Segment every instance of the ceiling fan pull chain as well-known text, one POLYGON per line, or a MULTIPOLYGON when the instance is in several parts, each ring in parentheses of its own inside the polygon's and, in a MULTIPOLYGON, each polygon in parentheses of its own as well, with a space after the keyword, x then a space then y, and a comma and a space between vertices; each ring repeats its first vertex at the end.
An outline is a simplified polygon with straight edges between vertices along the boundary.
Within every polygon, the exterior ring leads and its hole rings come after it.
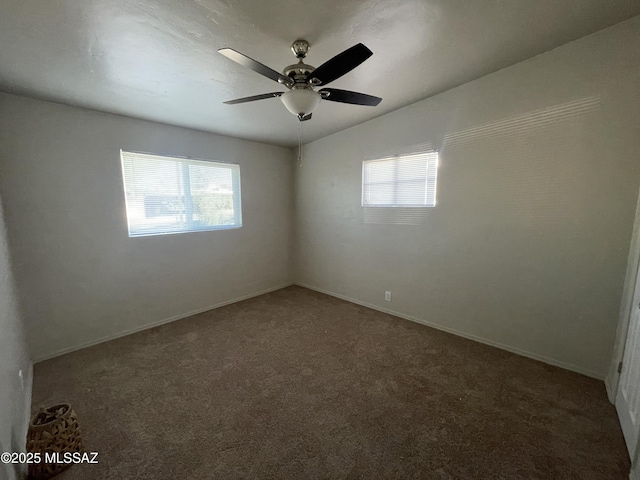
POLYGON ((299 123, 298 142, 298 156, 299 168, 303 167, 302 166, 302 130, 303 126, 301 121, 297 123, 299 123))

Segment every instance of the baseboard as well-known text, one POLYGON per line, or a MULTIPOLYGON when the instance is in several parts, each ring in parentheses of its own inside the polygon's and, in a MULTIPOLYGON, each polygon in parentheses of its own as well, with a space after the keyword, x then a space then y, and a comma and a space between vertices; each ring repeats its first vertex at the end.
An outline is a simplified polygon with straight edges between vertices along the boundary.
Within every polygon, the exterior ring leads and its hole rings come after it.
POLYGON ((548 357, 540 355, 488 339, 480 337, 426 320, 399 312, 384 308, 343 295, 310 285, 298 282, 295 282, 296 285, 363 306, 421 324, 449 333, 485 344, 494 347, 548 364, 581 374, 593 378, 604 381, 605 377, 602 373, 594 371, 548 357))
POLYGON ((110 335, 91 341, 67 348, 39 357, 33 359, 34 364, 40 362, 85 348, 149 329, 211 310, 262 295, 294 285, 293 283, 287 283, 281 285, 250 294, 239 297, 195 310, 156 321, 147 324, 110 335))
MULTIPOLYGON (((29 361, 27 369, 23 374, 24 403, 23 424, 22 429, 23 427, 21 438, 26 439, 28 432, 29 425, 31 417, 32 396, 33 388, 33 362, 29 361)), ((28 476, 28 465, 24 464, 18 476, 18 480, 27 480, 28 476)), ((26 444, 25 446, 25 452, 26 450, 26 444)))
POLYGON ((30 419, 31 415, 32 395, 33 389, 33 383, 34 363, 30 360, 27 370, 26 375, 24 375, 24 380, 26 383, 25 394, 25 408, 27 424, 25 425, 24 430, 25 436, 26 436, 28 429, 30 419))
POLYGON ((608 398, 610 402, 610 403, 615 404, 616 390, 618 390, 612 386, 610 375, 607 375, 604 380, 606 390, 608 398))
POLYGON ((481 343, 498 348, 526 357, 604 381, 611 400, 611 387, 601 373, 563 362, 549 357, 543 356, 488 339, 480 337, 426 320, 372 304, 353 298, 300 282, 284 284, 257 292, 239 297, 195 310, 163 319, 87 342, 42 356, 34 358, 33 363, 37 363, 98 344, 135 333, 221 307, 288 287, 292 285, 296 285, 341 299, 356 304, 418 323, 481 343))

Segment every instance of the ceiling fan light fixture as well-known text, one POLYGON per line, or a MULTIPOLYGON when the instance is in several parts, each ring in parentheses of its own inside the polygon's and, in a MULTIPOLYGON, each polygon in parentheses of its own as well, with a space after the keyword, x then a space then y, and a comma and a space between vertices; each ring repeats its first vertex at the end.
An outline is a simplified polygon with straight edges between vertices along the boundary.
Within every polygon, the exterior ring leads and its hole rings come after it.
POLYGON ((300 88, 298 89, 293 89, 283 94, 280 98, 285 107, 293 114, 299 117, 308 115, 316 108, 321 99, 321 94, 310 89, 306 88, 300 88))

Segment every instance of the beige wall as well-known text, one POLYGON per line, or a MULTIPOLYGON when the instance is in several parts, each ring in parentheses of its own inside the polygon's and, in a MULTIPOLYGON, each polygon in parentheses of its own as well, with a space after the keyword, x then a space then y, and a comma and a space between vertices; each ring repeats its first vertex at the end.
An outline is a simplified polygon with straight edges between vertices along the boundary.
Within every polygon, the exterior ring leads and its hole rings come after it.
POLYGON ((16 279, 22 300, 32 353, 36 360, 153 325, 158 322, 290 284, 292 151, 282 148, 18 97, 0 94, 0 190, 4 197, 7 228, 12 241, 16 279), (239 163, 241 169, 243 225, 240 229, 132 238, 128 238, 119 148, 163 154, 178 155, 239 163))
MULTIPOLYGON (((30 409, 32 367, 28 357, 26 344, 15 291, 2 205, 0 200, 0 452, 24 452, 26 434, 30 409)), ((10 480, 19 478, 27 470, 22 466, 0 463, 0 478, 10 480)))
POLYGON ((306 145, 302 168, 296 169, 296 282, 409 317, 457 333, 603 379, 612 353, 640 175, 640 16, 439 95, 306 145), (429 144, 440 150, 437 206, 417 225, 391 225, 399 219, 379 217, 375 224, 360 206, 362 158, 388 153, 414 144, 429 144), (385 289, 393 292, 392 303, 383 301, 385 289))

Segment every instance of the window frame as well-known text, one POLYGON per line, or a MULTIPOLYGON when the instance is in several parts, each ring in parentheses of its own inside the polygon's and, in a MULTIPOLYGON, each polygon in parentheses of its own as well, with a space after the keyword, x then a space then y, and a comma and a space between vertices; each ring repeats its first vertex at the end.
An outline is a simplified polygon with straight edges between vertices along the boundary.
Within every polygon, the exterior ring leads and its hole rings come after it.
POLYGON ((131 150, 120 149, 120 158, 125 204, 125 215, 127 223, 128 236, 131 238, 213 231, 222 230, 230 230, 242 228, 241 171, 239 163, 203 159, 184 156, 161 154, 131 150), (189 170, 189 165, 224 168, 228 168, 231 172, 232 184, 232 197, 234 216, 234 223, 227 225, 214 225, 202 227, 195 227, 193 217, 186 219, 186 226, 181 229, 161 231, 148 231, 132 228, 132 223, 129 215, 130 209, 130 200, 127 194, 127 185, 125 169, 125 157, 128 154, 139 156, 156 157, 181 164, 183 184, 183 188, 189 190, 188 196, 183 192, 186 215, 193 215, 193 199, 194 195, 191 189, 191 174, 189 170))

